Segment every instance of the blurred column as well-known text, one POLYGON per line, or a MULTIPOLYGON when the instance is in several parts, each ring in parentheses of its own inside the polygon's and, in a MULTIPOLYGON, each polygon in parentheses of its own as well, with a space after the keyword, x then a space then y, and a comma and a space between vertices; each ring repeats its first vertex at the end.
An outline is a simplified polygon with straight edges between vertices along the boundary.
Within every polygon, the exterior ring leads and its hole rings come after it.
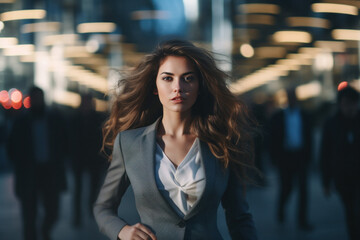
POLYGON ((334 62, 333 53, 324 51, 316 55, 315 61, 313 67, 314 72, 321 78, 323 86, 322 97, 323 99, 327 101, 331 101, 336 98, 335 97, 336 92, 334 88, 333 73, 334 62))
POLYGON ((214 52, 222 54, 215 57, 219 60, 219 67, 226 71, 231 71, 232 67, 231 61, 232 41, 232 29, 230 15, 230 10, 231 2, 228 0, 212 0, 212 47, 214 52))

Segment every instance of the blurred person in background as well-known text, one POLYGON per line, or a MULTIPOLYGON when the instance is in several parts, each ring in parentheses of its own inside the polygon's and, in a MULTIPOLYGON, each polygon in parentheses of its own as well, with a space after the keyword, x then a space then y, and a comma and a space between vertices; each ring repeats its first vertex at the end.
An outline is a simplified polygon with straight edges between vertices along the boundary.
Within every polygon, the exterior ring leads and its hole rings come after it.
POLYGON ((81 202, 84 183, 83 181, 85 173, 88 173, 89 179, 89 194, 86 199, 87 208, 92 217, 92 206, 96 199, 101 183, 102 176, 106 173, 107 161, 101 154, 102 140, 102 125, 105 118, 104 114, 97 112, 96 113, 94 97, 89 93, 81 94, 81 103, 74 116, 71 122, 72 126, 70 147, 72 148, 72 168, 74 176, 74 182, 75 190, 73 198, 73 227, 80 227, 82 223, 81 211, 83 206, 82 201, 81 202))
POLYGON ((41 234, 43 240, 47 240, 51 239, 51 232, 59 216, 59 207, 60 193, 66 189, 66 184, 64 162, 64 158, 67 152, 67 143, 65 126, 61 116, 56 112, 46 107, 44 99, 44 94, 43 90, 37 87, 32 87, 29 91, 30 101, 31 105, 30 109, 16 119, 13 124, 8 141, 8 155, 13 164, 15 177, 15 193, 20 202, 23 225, 23 235, 25 240, 33 240, 38 239, 37 229, 38 209, 38 202, 43 207, 44 213, 41 226, 41 234))
POLYGON ((359 93, 351 87, 346 87, 339 91, 337 99, 338 109, 336 113, 327 119, 323 129, 321 149, 321 156, 320 160, 322 173, 322 180, 324 191, 326 196, 330 196, 332 184, 334 184, 335 188, 339 195, 345 210, 346 221, 349 235, 349 239, 354 240, 360 239, 360 113, 358 105, 359 103, 359 93))
POLYGON ((298 216, 297 220, 299 229, 308 231, 313 229, 313 226, 308 223, 308 188, 307 181, 309 165, 311 160, 312 146, 312 128, 309 116, 299 107, 297 96, 294 87, 287 90, 288 105, 285 109, 275 112, 270 121, 269 144, 269 148, 271 159, 278 171, 279 189, 277 208, 277 219, 279 223, 284 223, 286 216, 285 208, 295 184, 297 184, 299 195, 297 212, 298 216))
POLYGON ((200 239, 222 239, 217 226, 217 212, 220 202, 224 208, 229 232, 233 239, 256 240, 257 236, 253 220, 246 201, 244 185, 247 170, 254 168, 253 158, 252 135, 253 128, 249 120, 246 109, 227 88, 225 81, 228 76, 216 66, 215 61, 210 53, 186 41, 173 40, 162 43, 151 54, 147 55, 131 73, 120 81, 123 90, 115 100, 110 117, 105 125, 105 141, 113 150, 111 163, 94 209, 95 218, 101 231, 111 239, 157 239, 161 240, 200 239), (134 194, 136 205, 141 221, 134 225, 130 225, 118 215, 117 209, 126 190, 131 183, 134 194))

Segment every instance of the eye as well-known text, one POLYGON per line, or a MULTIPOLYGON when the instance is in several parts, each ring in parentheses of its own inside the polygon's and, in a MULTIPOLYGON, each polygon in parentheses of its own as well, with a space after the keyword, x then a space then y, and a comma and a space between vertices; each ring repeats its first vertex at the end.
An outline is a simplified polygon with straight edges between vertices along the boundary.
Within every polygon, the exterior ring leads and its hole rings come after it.
POLYGON ((191 82, 195 80, 195 76, 193 75, 188 75, 184 77, 184 80, 187 82, 191 82))
POLYGON ((171 81, 172 79, 172 77, 170 76, 166 76, 162 77, 162 80, 167 81, 171 81))

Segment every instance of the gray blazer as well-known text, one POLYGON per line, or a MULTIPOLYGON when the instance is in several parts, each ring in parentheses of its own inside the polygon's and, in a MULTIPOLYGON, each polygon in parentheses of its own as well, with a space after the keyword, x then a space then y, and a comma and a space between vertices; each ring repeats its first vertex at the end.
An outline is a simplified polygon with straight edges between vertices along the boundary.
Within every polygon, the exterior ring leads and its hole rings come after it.
POLYGON ((202 239, 222 239, 217 227, 217 211, 220 201, 225 211, 226 219, 230 234, 233 239, 256 240, 257 238, 252 216, 248 211, 248 205, 243 195, 243 190, 235 176, 229 169, 224 169, 219 161, 213 156, 206 143, 201 142, 200 146, 201 158, 205 166, 206 183, 204 191, 197 203, 186 216, 179 216, 168 201, 163 196, 158 189, 155 180, 155 165, 156 127, 159 120, 150 126, 124 131, 118 134, 115 141, 113 152, 113 157, 104 182, 94 207, 94 215, 101 231, 111 239, 116 240, 119 232, 127 223, 117 216, 117 209, 127 188, 131 184, 133 189, 137 209, 142 223, 150 228, 155 234, 159 240, 202 239))

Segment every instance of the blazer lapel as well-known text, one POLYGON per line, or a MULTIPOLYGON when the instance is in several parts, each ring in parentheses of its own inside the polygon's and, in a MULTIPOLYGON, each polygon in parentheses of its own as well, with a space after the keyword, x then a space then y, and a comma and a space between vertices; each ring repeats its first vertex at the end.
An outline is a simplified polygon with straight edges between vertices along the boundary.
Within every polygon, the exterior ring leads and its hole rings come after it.
MULTIPOLYGON (((155 160, 156 138, 156 131, 160 118, 156 122, 146 128, 141 139, 141 148, 144 169, 150 170, 145 173, 143 173, 144 181, 149 187, 151 189, 153 189, 153 199, 159 204, 163 206, 165 211, 175 217, 182 218, 173 208, 170 204, 167 199, 163 197, 157 186, 155 178, 155 160), (152 156, 151 161, 149 161, 149 156, 152 156)), ((204 167, 206 181, 204 190, 199 199, 192 208, 183 218, 186 220, 190 219, 193 216, 202 208, 205 206, 209 195, 213 188, 214 184, 214 180, 216 177, 216 163, 217 159, 214 157, 206 143, 200 141, 200 157, 204 167)))
POLYGON ((210 150, 206 143, 200 141, 200 157, 204 167, 205 173, 206 182, 205 184, 205 188, 199 199, 192 208, 184 217, 185 220, 188 220, 199 212, 201 208, 205 206, 208 199, 209 194, 212 190, 214 185, 214 180, 216 177, 216 168, 215 164, 217 160, 213 155, 210 150))
POLYGON ((161 118, 159 118, 156 122, 151 125, 147 127, 143 134, 141 145, 143 155, 142 160, 143 160, 144 168, 148 170, 143 176, 144 177, 144 181, 149 187, 149 188, 153 190, 153 201, 158 203, 160 205, 164 206, 164 210, 169 214, 173 215, 174 217, 181 218, 172 207, 169 202, 165 199, 159 190, 156 183, 155 176, 155 160, 156 138, 156 130, 159 122, 161 118), (148 157, 151 156, 151 158, 148 157), (151 159, 151 161, 148 160, 151 159))

